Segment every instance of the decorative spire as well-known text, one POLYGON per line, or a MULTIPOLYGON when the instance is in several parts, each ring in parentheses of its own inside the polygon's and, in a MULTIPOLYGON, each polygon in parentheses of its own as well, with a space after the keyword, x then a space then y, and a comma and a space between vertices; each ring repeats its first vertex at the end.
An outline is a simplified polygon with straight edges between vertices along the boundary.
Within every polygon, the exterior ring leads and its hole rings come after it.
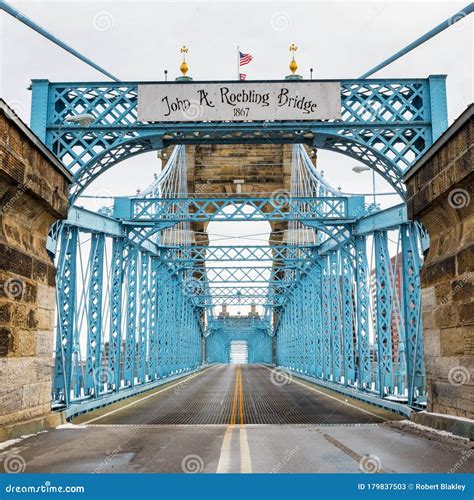
POLYGON ((184 44, 179 51, 183 54, 183 60, 180 66, 180 70, 183 76, 185 77, 187 72, 188 72, 188 65, 186 61, 186 54, 188 53, 188 49, 184 44))
POLYGON ((289 50, 292 54, 292 58, 290 64, 289 63, 289 68, 292 73, 292 74, 285 77, 285 79, 290 80, 301 80, 303 76, 296 74, 297 68, 298 70, 298 65, 296 61, 295 60, 295 52, 297 51, 298 47, 293 43, 289 46, 289 50))
POLYGON ((296 71, 298 68, 298 66, 295 60, 295 53, 297 50, 297 46, 293 43, 292 43, 289 48, 289 51, 292 52, 292 59, 289 65, 289 68, 293 75, 294 75, 296 71))
POLYGON ((182 62, 180 66, 180 70, 182 74, 183 75, 175 79, 178 81, 187 81, 192 80, 192 78, 186 75, 189 69, 188 65, 186 61, 186 53, 187 55, 189 49, 184 45, 180 48, 180 53, 183 54, 183 58, 182 62))

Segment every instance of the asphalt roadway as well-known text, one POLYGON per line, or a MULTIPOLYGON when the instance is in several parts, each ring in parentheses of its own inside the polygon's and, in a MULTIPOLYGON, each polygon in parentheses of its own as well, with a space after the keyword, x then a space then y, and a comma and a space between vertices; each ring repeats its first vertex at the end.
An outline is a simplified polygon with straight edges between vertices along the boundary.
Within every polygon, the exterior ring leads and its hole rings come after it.
POLYGON ((412 425, 393 413, 341 395, 263 365, 215 365, 140 395, 77 417, 72 423, 12 443, 1 450, 0 457, 5 468, 12 456, 18 457, 24 472, 70 472, 85 473, 138 472, 279 473, 468 472, 474 472, 472 442, 448 437, 412 425))

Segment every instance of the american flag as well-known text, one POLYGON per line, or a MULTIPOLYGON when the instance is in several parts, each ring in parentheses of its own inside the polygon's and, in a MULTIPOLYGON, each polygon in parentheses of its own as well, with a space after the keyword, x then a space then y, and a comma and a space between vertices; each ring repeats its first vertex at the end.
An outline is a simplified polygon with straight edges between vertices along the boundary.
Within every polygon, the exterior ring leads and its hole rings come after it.
POLYGON ((240 80, 246 80, 247 76, 247 74, 244 74, 240 73, 240 80))
POLYGON ((250 53, 246 53, 246 54, 239 51, 240 57, 240 66, 243 66, 250 63, 252 61, 253 57, 250 53))

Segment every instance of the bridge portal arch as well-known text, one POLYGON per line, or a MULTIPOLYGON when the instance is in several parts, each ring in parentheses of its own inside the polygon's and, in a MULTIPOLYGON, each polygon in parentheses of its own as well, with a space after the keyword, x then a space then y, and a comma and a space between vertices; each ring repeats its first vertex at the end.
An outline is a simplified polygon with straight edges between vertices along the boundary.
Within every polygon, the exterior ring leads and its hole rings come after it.
POLYGON ((299 121, 221 122, 217 124, 210 122, 166 123, 145 123, 137 121, 138 83, 52 83, 47 80, 32 80, 32 111, 31 126, 34 131, 63 162, 75 176, 70 198, 75 199, 92 180, 115 164, 137 154, 179 144, 214 144, 263 143, 269 141, 273 143, 300 143, 341 153, 352 157, 374 169, 391 184, 403 198, 405 192, 401 177, 403 172, 419 158, 447 126, 445 76, 435 75, 426 79, 340 80, 341 120, 299 121), (90 115, 94 120, 87 126, 78 125, 65 120, 78 115, 90 115))
MULTIPOLYGON (((251 220, 239 207, 233 216, 224 213, 227 207, 253 206, 252 214, 274 223, 287 223, 298 236, 302 224, 328 236, 314 242, 308 254, 297 236, 292 244, 275 249, 279 266, 268 291, 259 291, 258 300, 276 314, 263 317, 246 330, 249 337, 262 339, 262 346, 272 342, 271 334, 276 335, 277 363, 331 383, 353 386, 362 391, 374 392, 381 398, 396 394, 421 403, 424 396, 421 326, 417 314, 420 308, 417 234, 403 206, 378 213, 367 212, 363 198, 329 192, 315 173, 310 181, 319 187, 306 197, 293 193, 283 205, 262 196, 195 197, 122 199, 112 221, 76 210, 62 233, 58 300, 62 310, 58 330, 55 396, 66 404, 84 397, 99 400, 105 395, 155 383, 164 376, 173 376, 198 366, 201 346, 200 337, 218 338, 224 332, 241 335, 243 322, 233 325, 235 319, 204 316, 214 298, 209 292, 209 276, 203 273, 202 294, 187 285, 205 256, 197 245, 178 245, 175 249, 187 259, 182 267, 166 254, 171 248, 162 241, 150 241, 153 233, 180 223, 204 223, 209 220, 251 220), (71 281, 78 261, 74 250, 80 230, 92 233, 87 287, 88 321, 86 364, 76 361, 77 332, 74 325, 78 289, 71 281), (404 274, 403 300, 397 303, 387 231, 394 227, 398 228, 404 274), (370 233, 375 243, 375 276, 378 283, 375 313, 377 332, 375 343, 370 341, 370 271, 367 256, 367 237, 370 233), (98 312, 103 301, 101 291, 105 279, 110 280, 112 293, 107 298, 113 319, 109 325, 112 350, 102 350, 103 328, 98 312), (403 328, 404 344, 394 355, 390 319, 395 309, 403 328), (111 238, 112 272, 103 277, 105 238, 111 238), (113 380, 104 382, 96 375, 105 367, 111 370, 113 380), (177 326, 177 321, 192 333, 192 344, 188 339, 177 326), (311 305, 308 319, 302 314, 305 304, 311 305), (120 325, 125 321, 125 339, 120 337, 120 325)), ((139 83, 55 83, 33 80, 32 127, 73 174, 72 201, 101 173, 130 157, 174 145, 213 144, 303 144, 348 155, 376 170, 403 197, 403 172, 419 158, 446 127, 444 76, 433 76, 426 79, 373 80, 340 80, 340 119, 310 120, 140 122, 137 113, 139 83), (89 117, 87 126, 76 118, 80 115, 89 117)), ((236 300, 253 300, 254 295, 245 290, 236 300)), ((236 275, 230 268, 214 279, 236 275)), ((237 250, 239 259, 245 260, 247 248, 237 250)), ((242 266, 243 282, 251 280, 242 266)), ((224 300, 229 300, 228 291, 222 291, 224 300)))

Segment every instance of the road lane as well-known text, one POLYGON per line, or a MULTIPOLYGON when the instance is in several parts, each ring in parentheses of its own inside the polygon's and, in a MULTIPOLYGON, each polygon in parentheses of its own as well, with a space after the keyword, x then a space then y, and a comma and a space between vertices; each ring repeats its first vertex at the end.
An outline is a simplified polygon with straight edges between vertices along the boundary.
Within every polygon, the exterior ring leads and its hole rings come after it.
POLYGON ((74 424, 43 433, 14 444, 0 452, 0 460, 4 460, 9 454, 20 455, 25 462, 25 472, 207 472, 211 473, 290 472, 369 472, 375 469, 380 472, 464 472, 473 471, 471 444, 464 440, 449 439, 426 431, 413 432, 413 427, 403 422, 394 414, 337 394, 299 379, 282 375, 265 366, 249 365, 216 365, 191 376, 138 396, 76 418, 74 424))

